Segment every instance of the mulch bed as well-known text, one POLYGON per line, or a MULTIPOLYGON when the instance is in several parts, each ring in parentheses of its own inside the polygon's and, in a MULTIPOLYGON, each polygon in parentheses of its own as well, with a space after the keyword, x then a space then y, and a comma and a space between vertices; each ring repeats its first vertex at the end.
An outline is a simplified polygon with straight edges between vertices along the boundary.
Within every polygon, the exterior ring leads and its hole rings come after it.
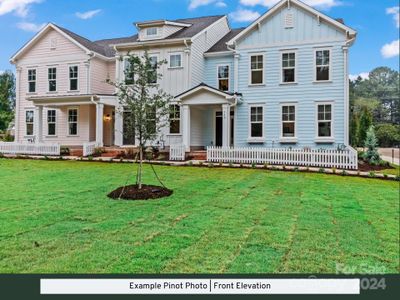
POLYGON ((138 190, 138 185, 130 185, 128 186, 119 188, 109 194, 108 197, 117 200, 121 199, 128 200, 146 200, 157 199, 171 196, 173 193, 173 191, 163 187, 158 186, 146 185, 142 185, 142 189, 138 190))
POLYGON ((395 169, 389 164, 387 165, 386 166, 378 165, 372 165, 364 161, 359 161, 359 163, 358 170, 362 172, 379 171, 391 169, 395 169))

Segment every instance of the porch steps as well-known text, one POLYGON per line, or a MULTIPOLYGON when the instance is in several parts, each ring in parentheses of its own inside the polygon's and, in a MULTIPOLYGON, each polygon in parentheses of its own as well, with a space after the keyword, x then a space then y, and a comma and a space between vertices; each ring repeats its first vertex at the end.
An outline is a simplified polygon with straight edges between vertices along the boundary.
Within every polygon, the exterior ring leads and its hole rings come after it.
POLYGON ((191 151, 188 156, 189 159, 194 160, 206 160, 207 158, 207 151, 201 150, 197 151, 191 151))
POLYGON ((74 156, 81 157, 83 156, 83 149, 74 148, 70 148, 70 156, 74 156))

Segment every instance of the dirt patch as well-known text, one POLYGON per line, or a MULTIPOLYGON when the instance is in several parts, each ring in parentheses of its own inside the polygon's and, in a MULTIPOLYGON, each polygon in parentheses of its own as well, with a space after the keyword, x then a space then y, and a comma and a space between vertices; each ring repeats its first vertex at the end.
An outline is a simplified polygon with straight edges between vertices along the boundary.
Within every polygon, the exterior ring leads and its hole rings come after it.
POLYGON ((359 171, 364 172, 374 171, 379 171, 391 169, 395 169, 389 164, 385 165, 384 166, 380 165, 372 165, 367 162, 363 161, 359 161, 359 163, 358 167, 359 171))
POLYGON ((120 199, 129 200, 146 200, 157 199, 171 196, 173 193, 173 191, 163 187, 158 186, 146 185, 142 185, 142 189, 138 189, 138 185, 130 185, 125 187, 121 187, 108 194, 108 197, 116 200, 120 199))

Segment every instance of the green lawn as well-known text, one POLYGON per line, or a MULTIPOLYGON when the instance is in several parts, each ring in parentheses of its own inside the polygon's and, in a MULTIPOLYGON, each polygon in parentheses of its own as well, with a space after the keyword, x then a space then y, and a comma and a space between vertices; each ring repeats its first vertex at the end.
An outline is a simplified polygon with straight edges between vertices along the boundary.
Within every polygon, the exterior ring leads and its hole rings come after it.
POLYGON ((400 176, 400 166, 394 165, 396 164, 392 164, 390 165, 394 168, 393 169, 389 169, 385 170, 382 171, 383 174, 392 175, 400 176))
MULTIPOLYGON (((399 272, 399 182, 313 174, 254 170, 155 166, 167 186, 175 190, 174 196, 161 200, 141 202, 112 201, 105 197, 107 193, 124 184, 135 167, 129 164, 114 164, 17 160, 0 159, 0 273, 240 273, 335 273, 337 269, 358 272, 399 272)), ((156 183, 148 167, 146 167, 146 183, 156 183)))

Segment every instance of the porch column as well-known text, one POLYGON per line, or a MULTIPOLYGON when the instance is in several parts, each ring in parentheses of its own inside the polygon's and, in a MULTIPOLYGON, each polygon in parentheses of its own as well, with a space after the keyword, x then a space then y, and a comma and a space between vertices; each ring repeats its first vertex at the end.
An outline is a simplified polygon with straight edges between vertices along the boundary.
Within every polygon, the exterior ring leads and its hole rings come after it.
POLYGON ((114 132, 114 144, 117 146, 123 146, 123 110, 116 106, 115 109, 115 113, 114 132))
POLYGON ((101 148, 103 145, 103 122, 104 108, 104 104, 100 103, 97 103, 96 106, 96 142, 101 148))
POLYGON ((182 105, 181 108, 181 117, 182 121, 181 128, 182 134, 183 144, 185 147, 187 152, 191 151, 190 150, 190 107, 187 105, 182 105))
POLYGON ((35 129, 34 127, 35 139, 35 143, 42 143, 43 141, 43 106, 36 106, 35 108, 34 123, 35 129))
POLYGON ((223 118, 222 123, 222 146, 225 147, 229 147, 230 145, 230 105, 228 104, 223 104, 222 107, 222 114, 223 118))

